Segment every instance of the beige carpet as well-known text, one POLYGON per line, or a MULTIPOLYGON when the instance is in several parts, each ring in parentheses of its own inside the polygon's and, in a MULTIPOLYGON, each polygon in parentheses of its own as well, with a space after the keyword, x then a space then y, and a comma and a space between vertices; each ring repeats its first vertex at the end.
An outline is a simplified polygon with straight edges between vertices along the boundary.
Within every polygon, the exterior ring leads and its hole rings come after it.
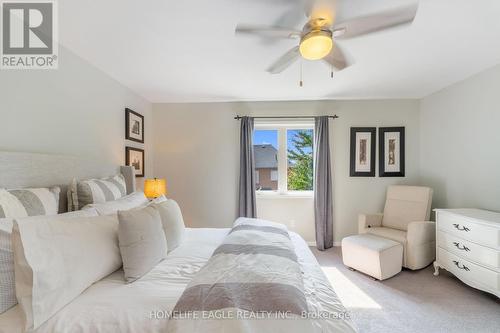
POLYGON ((404 270, 394 277, 384 281, 375 281, 361 273, 347 269, 342 263, 340 248, 336 248, 321 252, 312 247, 315 255, 339 297, 351 315, 360 333, 369 332, 424 332, 428 333, 441 332, 496 332, 500 333, 500 301, 497 297, 477 290, 467 286, 441 268, 439 277, 434 277, 432 265, 419 271, 404 270))

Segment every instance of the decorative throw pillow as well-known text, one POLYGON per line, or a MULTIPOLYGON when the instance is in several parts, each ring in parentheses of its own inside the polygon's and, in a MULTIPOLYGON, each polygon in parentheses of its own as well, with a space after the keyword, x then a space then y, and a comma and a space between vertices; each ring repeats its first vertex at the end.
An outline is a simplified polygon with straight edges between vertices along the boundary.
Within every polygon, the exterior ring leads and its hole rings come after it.
POLYGON ((149 202, 143 192, 137 191, 114 201, 110 201, 102 203, 91 204, 84 207, 83 209, 87 209, 92 208, 96 209, 99 215, 105 215, 116 214, 120 210, 128 210, 136 208, 148 206, 149 202))
POLYGON ((80 181, 74 180, 70 186, 70 190, 68 196, 68 211, 83 209, 86 205, 116 200, 127 195, 126 184, 123 175, 119 174, 112 177, 101 179, 93 179, 80 181))
POLYGON ((58 187, 54 187, 50 188, 39 188, 17 189, 5 190, 7 189, 0 189, 0 218, 19 218, 31 216, 48 215, 54 215, 58 213, 60 188, 58 187))
POLYGON ((13 221, 13 219, 0 219, 0 314, 6 311, 17 304, 17 301, 15 293, 14 272, 13 254, 10 237, 12 229, 13 221))
POLYGON ((54 215, 58 213, 60 187, 48 188, 15 189, 11 190, 0 189, 0 314, 17 304, 15 292, 14 269, 14 261, 11 243, 11 235, 13 223, 13 218, 17 218, 40 215, 54 215))
POLYGON ((134 282, 152 269, 157 264, 166 257, 167 251, 167 242, 162 229, 162 224, 160 216, 157 210, 151 206, 146 208, 126 211, 118 211, 118 218, 119 222, 118 233, 120 252, 122 257, 124 274, 127 283, 134 282))
POLYGON ((86 217, 50 216, 20 219, 15 219, 12 234, 12 246, 14 253, 16 295, 25 319, 25 330, 30 332, 37 328, 80 294, 93 283, 100 280, 120 268, 122 263, 118 245, 117 235, 118 221, 116 216, 97 216, 96 210, 86 210, 69 214, 85 214, 94 216, 86 217))
POLYGON ((168 249, 169 252, 179 246, 182 242, 184 238, 185 232, 185 227, 181 210, 179 206, 175 200, 169 199, 169 200, 156 204, 152 204, 151 206, 157 209, 160 215, 164 233, 166 237, 168 249))

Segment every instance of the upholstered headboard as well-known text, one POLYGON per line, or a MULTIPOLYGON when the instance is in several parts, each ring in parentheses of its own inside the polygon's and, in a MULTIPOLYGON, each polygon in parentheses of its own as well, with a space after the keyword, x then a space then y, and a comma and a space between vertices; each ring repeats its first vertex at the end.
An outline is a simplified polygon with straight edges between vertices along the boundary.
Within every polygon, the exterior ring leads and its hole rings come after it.
POLYGON ((79 179, 101 178, 114 175, 120 172, 124 175, 127 187, 127 194, 134 192, 136 184, 134 171, 132 167, 124 166, 119 166, 73 156, 30 153, 6 152, 0 152, 0 188, 13 188, 44 187, 57 186, 61 187, 61 191, 59 207, 59 212, 63 212, 67 211, 67 190, 68 186, 74 178, 79 179))

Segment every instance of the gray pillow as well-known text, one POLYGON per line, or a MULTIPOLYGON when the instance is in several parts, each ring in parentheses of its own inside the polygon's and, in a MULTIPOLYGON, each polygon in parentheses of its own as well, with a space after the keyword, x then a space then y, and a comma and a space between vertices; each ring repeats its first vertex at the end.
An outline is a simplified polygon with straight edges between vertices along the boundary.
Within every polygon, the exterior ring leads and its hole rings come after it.
POLYGON ((0 218, 19 218, 31 216, 48 215, 54 215, 58 213, 60 188, 58 187, 53 187, 49 188, 37 188, 15 189, 0 189, 0 218))
POLYGON ((166 257, 167 251, 167 242, 162 229, 162 224, 160 216, 157 210, 152 207, 147 207, 142 209, 123 211, 118 211, 118 216, 119 222, 118 233, 119 245, 123 263, 124 276, 127 283, 133 282, 147 273, 162 260, 166 257))
POLYGON ((0 314, 6 311, 17 304, 17 301, 15 291, 14 268, 14 259, 10 236, 12 232, 13 220, 5 218, 0 218, 0 314))
POLYGON ((179 246, 182 242, 184 238, 185 232, 185 227, 181 210, 178 204, 173 199, 169 199, 163 202, 150 205, 157 209, 160 215, 167 242, 169 252, 179 246))
POLYGON ((115 176, 101 179, 94 179, 79 181, 74 179, 70 186, 68 193, 68 211, 79 210, 89 204, 102 203, 109 201, 113 201, 125 196, 127 194, 125 178, 120 174, 115 176))

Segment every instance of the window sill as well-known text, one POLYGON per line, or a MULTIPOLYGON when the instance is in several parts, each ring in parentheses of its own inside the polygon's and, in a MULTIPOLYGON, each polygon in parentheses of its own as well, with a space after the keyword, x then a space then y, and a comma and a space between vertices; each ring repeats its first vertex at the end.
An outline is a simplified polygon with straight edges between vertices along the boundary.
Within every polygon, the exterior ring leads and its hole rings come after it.
POLYGON ((305 191, 303 192, 289 192, 283 193, 273 192, 269 193, 257 192, 255 196, 259 199, 313 199, 315 194, 311 191, 305 191))

